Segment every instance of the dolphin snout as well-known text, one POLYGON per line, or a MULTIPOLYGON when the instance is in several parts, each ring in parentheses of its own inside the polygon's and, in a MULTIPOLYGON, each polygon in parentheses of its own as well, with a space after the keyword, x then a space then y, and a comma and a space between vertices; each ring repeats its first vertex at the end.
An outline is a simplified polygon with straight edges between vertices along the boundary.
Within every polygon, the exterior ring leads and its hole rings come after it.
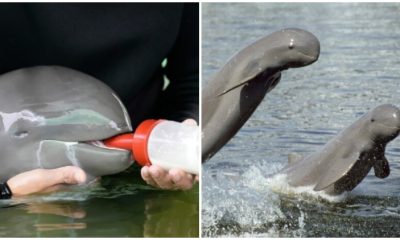
POLYGON ((394 105, 390 104, 385 104, 378 106, 374 111, 374 116, 373 118, 380 120, 382 124, 388 127, 400 129, 400 109, 394 105))
POLYGON ((320 52, 320 43, 316 36, 309 32, 305 30, 295 28, 283 29, 282 32, 285 36, 287 43, 288 47, 291 61, 288 63, 289 67, 300 67, 309 65, 313 63, 318 60, 320 52))

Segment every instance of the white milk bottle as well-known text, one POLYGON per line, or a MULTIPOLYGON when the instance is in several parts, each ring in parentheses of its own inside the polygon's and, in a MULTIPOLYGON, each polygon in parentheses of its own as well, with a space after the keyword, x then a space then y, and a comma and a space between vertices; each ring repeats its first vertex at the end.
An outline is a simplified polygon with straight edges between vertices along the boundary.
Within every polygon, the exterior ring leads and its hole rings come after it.
POLYGON ((105 145, 110 147, 127 149, 132 151, 134 160, 141 166, 150 165, 157 165, 168 170, 174 168, 178 168, 193 174, 199 174, 200 161, 199 148, 199 127, 168 120, 157 120, 149 119, 141 123, 136 129, 134 134, 123 134, 104 141, 105 145))

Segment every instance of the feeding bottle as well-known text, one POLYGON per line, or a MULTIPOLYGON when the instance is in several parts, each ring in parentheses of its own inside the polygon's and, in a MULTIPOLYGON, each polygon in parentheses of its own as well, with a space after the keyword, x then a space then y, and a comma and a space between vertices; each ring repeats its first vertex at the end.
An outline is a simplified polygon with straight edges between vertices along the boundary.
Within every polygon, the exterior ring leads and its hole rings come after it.
POLYGON ((157 165, 165 169, 178 168, 194 174, 199 174, 199 167, 200 163, 199 154, 199 130, 198 126, 193 126, 177 122, 164 120, 157 120, 149 119, 141 123, 137 128, 134 133, 124 134, 105 140, 104 144, 110 147, 126 149, 132 151, 134 160, 141 166, 152 165, 157 165))

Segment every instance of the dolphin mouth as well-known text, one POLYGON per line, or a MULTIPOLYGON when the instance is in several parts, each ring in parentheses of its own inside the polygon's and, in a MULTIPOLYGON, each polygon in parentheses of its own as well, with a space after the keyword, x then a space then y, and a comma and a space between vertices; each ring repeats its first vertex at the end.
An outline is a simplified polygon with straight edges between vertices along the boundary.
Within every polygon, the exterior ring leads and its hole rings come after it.
POLYGON ((302 56, 302 60, 290 62, 286 64, 279 68, 279 72, 280 71, 286 70, 290 68, 295 68, 304 67, 312 64, 318 60, 319 56, 319 54, 317 54, 307 53, 303 51, 297 50, 297 53, 302 56))
POLYGON ((38 161, 38 165, 43 168, 51 169, 68 165, 73 165, 82 168, 85 172, 91 176, 100 176, 109 175, 124 171, 134 162, 130 151, 122 149, 112 148, 107 147, 100 141, 68 142, 53 140, 44 140, 39 145, 39 147, 36 152, 36 156, 38 161))
MULTIPOLYGON (((381 126, 385 128, 393 130, 393 133, 391 135, 387 136, 388 141, 390 141, 397 137, 400 133, 400 127, 396 127, 385 125, 387 124, 380 123, 376 123, 376 124, 381 126)), ((370 140, 374 143, 376 144, 379 142, 375 139, 371 138, 370 140)), ((369 128, 368 131, 369 132, 371 133, 371 131, 369 128)))
POLYGON ((88 141, 78 142, 81 144, 86 144, 97 147, 107 149, 121 151, 125 151, 126 153, 126 151, 130 152, 128 150, 119 148, 110 147, 105 145, 102 140, 94 140, 92 141, 88 141))
POLYGON ((120 158, 128 159, 132 161, 133 161, 133 159, 132 152, 128 150, 120 148, 111 147, 107 146, 103 143, 103 140, 92 140, 94 141, 89 141, 77 142, 77 146, 79 146, 81 148, 89 148, 99 152, 99 153, 104 152, 109 152, 109 153, 113 152, 114 155, 119 157, 120 158))
POLYGON ((317 55, 308 54, 304 52, 300 51, 299 51, 300 53, 304 55, 304 56, 310 60, 308 64, 311 64, 317 61, 319 57, 318 53, 317 55))
POLYGON ((377 123, 377 125, 379 125, 389 129, 395 129, 400 130, 400 128, 398 127, 389 126, 382 123, 377 123))

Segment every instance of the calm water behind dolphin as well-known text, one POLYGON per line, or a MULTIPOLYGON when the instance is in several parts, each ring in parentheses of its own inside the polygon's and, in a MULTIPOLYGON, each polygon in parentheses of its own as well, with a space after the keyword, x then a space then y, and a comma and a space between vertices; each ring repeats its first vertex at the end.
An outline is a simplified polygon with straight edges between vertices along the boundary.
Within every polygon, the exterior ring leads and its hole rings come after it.
POLYGON ((30 196, 9 201, 0 201, 0 237, 195 237, 199 235, 199 215, 198 184, 193 190, 185 192, 179 191, 160 191, 147 186, 140 178, 140 172, 132 170, 113 176, 103 177, 100 183, 94 184, 90 187, 76 188, 72 191, 30 196))
POLYGON ((295 152, 305 155, 317 151, 331 138, 366 112, 380 104, 391 103, 400 107, 400 3, 244 3, 202 3, 202 43, 203 85, 237 51, 261 37, 283 28, 292 27, 302 28, 315 34, 321 42, 321 52, 319 60, 311 66, 284 72, 281 81, 276 88, 269 93, 251 118, 233 139, 203 167, 202 216, 202 236, 304 236, 352 236, 367 237, 400 236, 400 138, 396 139, 387 146, 386 156, 390 162, 391 174, 387 179, 377 179, 372 171, 360 185, 344 198, 332 202, 307 195, 279 195, 266 184, 267 176, 277 172, 286 165, 288 153, 295 152))

